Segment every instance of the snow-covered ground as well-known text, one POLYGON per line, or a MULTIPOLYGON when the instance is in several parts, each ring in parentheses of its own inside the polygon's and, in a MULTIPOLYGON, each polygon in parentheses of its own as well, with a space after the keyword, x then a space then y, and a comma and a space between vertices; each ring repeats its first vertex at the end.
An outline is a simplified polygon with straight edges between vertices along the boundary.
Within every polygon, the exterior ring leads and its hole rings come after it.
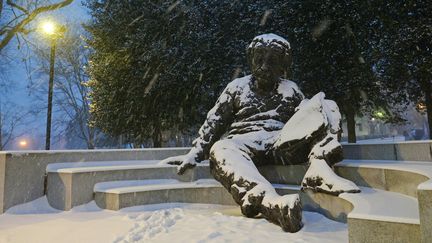
POLYGON ((304 228, 297 233, 293 234, 283 232, 280 227, 272 224, 263 219, 249 219, 241 216, 238 207, 200 204, 162 204, 127 208, 120 211, 111 211, 99 209, 94 202, 74 208, 68 212, 59 211, 48 206, 46 196, 32 202, 13 207, 0 217, 0 242, 42 242, 46 243, 53 242, 117 242, 232 242, 321 242, 348 242, 347 225, 330 220, 319 214, 308 212, 303 213, 304 228))

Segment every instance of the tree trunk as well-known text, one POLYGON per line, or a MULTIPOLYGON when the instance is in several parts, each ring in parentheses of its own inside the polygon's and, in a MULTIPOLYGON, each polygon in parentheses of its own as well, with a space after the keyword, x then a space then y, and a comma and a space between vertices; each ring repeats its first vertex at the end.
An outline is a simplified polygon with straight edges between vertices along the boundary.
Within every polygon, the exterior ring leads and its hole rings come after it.
POLYGON ((155 124, 154 127, 152 137, 153 143, 153 147, 162 147, 162 137, 161 130, 159 124, 155 124))
POLYGON ((348 143, 356 143, 356 134, 355 129, 356 125, 355 118, 355 113, 352 107, 348 107, 346 110, 347 125, 348 135, 348 143))
POLYGON ((118 138, 117 144, 117 148, 121 149, 122 147, 123 149, 123 135, 119 135, 118 138))
POLYGON ((88 127, 89 134, 87 144, 87 148, 90 149, 95 149, 95 129, 88 127))
POLYGON ((425 98, 426 111, 428 123, 429 137, 429 139, 432 139, 432 85, 430 81, 426 81, 424 86, 425 98))
POLYGON ((87 149, 95 149, 94 143, 92 138, 90 138, 90 139, 87 143, 87 149))

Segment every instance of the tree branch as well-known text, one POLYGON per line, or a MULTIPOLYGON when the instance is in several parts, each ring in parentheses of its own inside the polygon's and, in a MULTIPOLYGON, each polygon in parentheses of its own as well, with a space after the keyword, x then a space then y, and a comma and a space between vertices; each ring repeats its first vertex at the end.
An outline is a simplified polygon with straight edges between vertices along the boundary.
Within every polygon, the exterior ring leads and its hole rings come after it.
POLYGON ((28 15, 29 14, 28 10, 21 6, 15 3, 10 0, 6 0, 6 3, 12 7, 17 9, 23 12, 28 15))
POLYGON ((54 10, 65 7, 73 2, 73 0, 64 0, 64 1, 57 3, 37 8, 33 11, 27 15, 27 17, 22 20, 16 25, 8 31, 7 32, 5 37, 1 40, 0 45, 0 52, 2 51, 4 47, 8 44, 15 34, 21 31, 28 24, 32 21, 40 14, 45 12, 54 10))
POLYGON ((3 0, 0 0, 0 19, 1 19, 3 8, 3 0))

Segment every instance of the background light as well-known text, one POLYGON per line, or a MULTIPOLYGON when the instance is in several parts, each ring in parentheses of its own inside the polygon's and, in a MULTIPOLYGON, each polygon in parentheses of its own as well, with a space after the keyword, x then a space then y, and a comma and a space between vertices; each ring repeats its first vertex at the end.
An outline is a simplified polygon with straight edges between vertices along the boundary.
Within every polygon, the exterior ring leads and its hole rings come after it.
POLYGON ((53 22, 49 21, 47 21, 42 23, 41 27, 43 31, 44 32, 49 35, 51 35, 55 34, 56 30, 56 26, 53 22))
POLYGON ((26 147, 28 144, 26 140, 20 140, 19 143, 20 147, 26 147))
POLYGON ((383 118, 384 117, 384 113, 379 111, 374 114, 379 118, 383 118))

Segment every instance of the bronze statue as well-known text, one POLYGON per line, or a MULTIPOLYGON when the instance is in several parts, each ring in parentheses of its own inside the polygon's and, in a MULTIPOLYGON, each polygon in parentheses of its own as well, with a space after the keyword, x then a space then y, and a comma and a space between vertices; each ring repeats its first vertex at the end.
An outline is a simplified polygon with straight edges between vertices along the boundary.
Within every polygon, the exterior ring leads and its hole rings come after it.
POLYGON ((335 175, 330 166, 342 160, 342 150, 338 140, 340 133, 340 115, 336 102, 325 100, 322 92, 307 100, 294 82, 281 78, 290 74, 291 58, 291 48, 289 42, 279 36, 272 34, 266 34, 255 37, 247 49, 247 57, 253 74, 235 80, 228 84, 213 108, 209 111, 206 119, 199 131, 199 136, 193 143, 193 147, 187 155, 165 159, 162 163, 177 164, 179 174, 208 158, 212 175, 228 190, 239 205, 243 214, 248 217, 254 217, 260 214, 270 221, 281 226, 284 231, 296 232, 302 228, 302 208, 298 194, 279 196, 271 184, 259 172, 256 166, 268 164, 310 164, 301 187, 337 195, 342 192, 355 192, 359 191, 355 184, 335 175))

